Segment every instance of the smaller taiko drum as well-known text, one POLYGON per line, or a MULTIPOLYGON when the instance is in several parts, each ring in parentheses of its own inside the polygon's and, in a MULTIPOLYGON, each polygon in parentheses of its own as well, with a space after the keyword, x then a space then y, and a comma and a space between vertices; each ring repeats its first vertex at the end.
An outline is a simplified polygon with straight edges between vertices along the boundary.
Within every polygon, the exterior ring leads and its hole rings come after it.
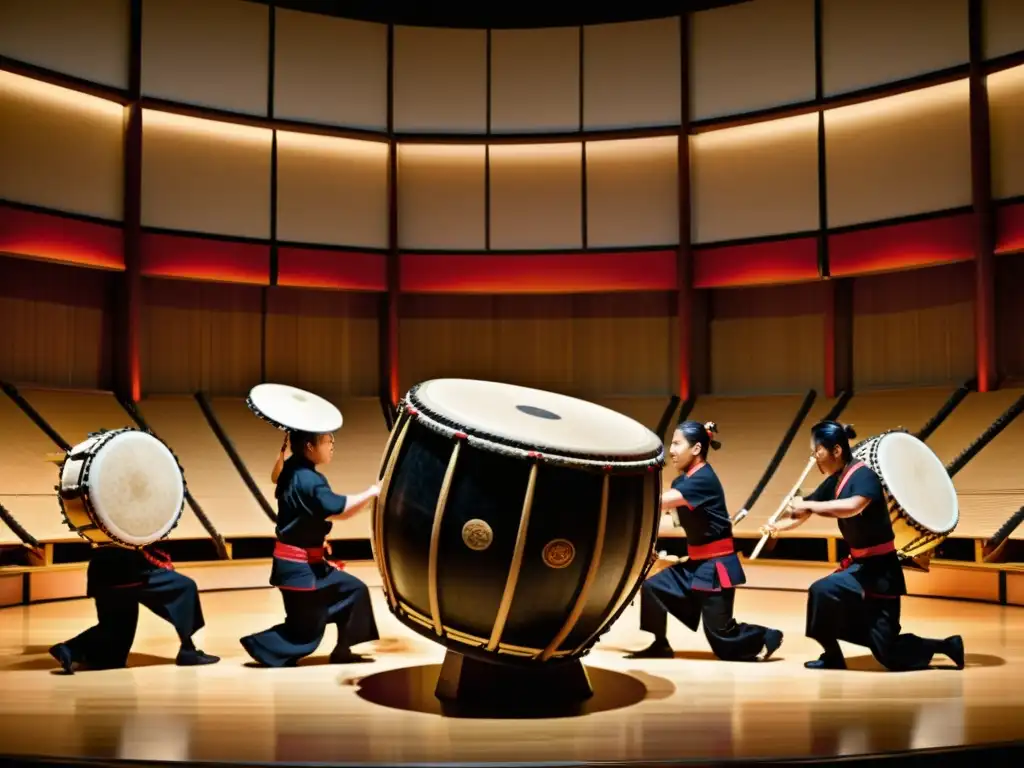
POLYGON ((380 467, 381 490, 373 520, 374 553, 391 611, 404 625, 458 653, 488 661, 515 664, 555 663, 584 656, 633 598, 650 563, 657 535, 664 447, 653 431, 624 415, 583 400, 534 389, 486 381, 441 378, 414 386, 403 400, 380 467))
POLYGON ((895 536, 895 546, 900 557, 907 560, 930 554, 957 527, 959 516, 958 497, 951 478, 942 462, 924 442, 904 430, 893 430, 868 438, 854 447, 853 456, 864 463, 880 478, 890 515, 895 536))
POLYGON ((94 544, 109 544, 138 549, 165 538, 178 523, 183 511, 186 488, 183 471, 174 453, 154 435, 131 427, 94 434, 68 451, 59 469, 58 498, 67 526, 78 535, 94 544))

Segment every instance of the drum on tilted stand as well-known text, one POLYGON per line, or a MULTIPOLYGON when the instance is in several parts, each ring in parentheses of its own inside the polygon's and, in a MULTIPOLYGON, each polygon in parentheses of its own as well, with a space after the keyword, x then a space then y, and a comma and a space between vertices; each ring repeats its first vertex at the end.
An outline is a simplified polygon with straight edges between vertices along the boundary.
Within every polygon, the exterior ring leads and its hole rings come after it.
POLYGON ((853 447, 853 455, 876 473, 880 479, 888 506, 895 536, 895 545, 900 558, 926 570, 935 549, 954 531, 959 519, 958 499, 954 485, 943 463, 924 442, 904 430, 891 430, 864 440, 853 447))
POLYGON ((619 413, 585 401, 540 390, 483 381, 441 378, 413 386, 402 402, 380 469, 381 492, 374 509, 373 532, 374 554, 391 612, 406 626, 448 648, 435 695, 444 700, 463 700, 531 692, 558 699, 583 700, 593 693, 581 660, 633 598, 653 560, 658 527, 664 447, 653 431, 619 413))
POLYGON ((184 473, 175 455, 163 442, 151 434, 132 428, 98 432, 67 451, 59 467, 58 498, 65 521, 71 530, 93 544, 112 544, 131 549, 138 549, 167 537, 180 520, 185 500, 184 473))

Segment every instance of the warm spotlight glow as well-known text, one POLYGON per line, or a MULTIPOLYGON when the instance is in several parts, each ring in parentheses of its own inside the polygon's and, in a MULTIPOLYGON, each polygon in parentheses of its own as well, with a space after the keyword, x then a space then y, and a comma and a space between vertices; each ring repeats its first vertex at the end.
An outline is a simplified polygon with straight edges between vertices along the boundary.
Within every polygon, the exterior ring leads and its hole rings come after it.
POLYGON ((0 253, 111 270, 124 270, 123 234, 120 226, 103 224, 0 205, 0 253))
POLYGON ((586 143, 586 148, 588 159, 609 160, 615 162, 623 162, 668 159, 674 160, 677 156, 679 138, 674 136, 633 139, 625 139, 590 141, 586 143))
POLYGON ((384 141, 359 140, 350 138, 286 131, 277 131, 277 141, 279 149, 316 154, 325 154, 349 157, 358 156, 364 159, 385 162, 388 155, 388 144, 384 141))
POLYGON ((255 143, 269 147, 272 142, 272 129, 188 116, 163 111, 146 109, 142 112, 144 129, 162 129, 168 132, 175 132, 192 136, 205 136, 227 141, 255 143))
POLYGON ((487 147, 483 144, 473 145, 441 144, 401 144, 398 148, 400 164, 409 163, 421 166, 436 166, 442 168, 457 165, 483 166, 487 147))
POLYGON ((491 146, 489 151, 492 163, 505 161, 525 165, 564 165, 568 162, 580 162, 582 155, 582 147, 580 142, 575 143, 527 144, 520 145, 496 144, 491 146))
POLYGON ((987 75, 987 87, 989 98, 1010 98, 1024 90, 1024 65, 1015 67, 987 75))
POLYGON ((691 146, 695 151, 713 151, 717 149, 738 150, 745 147, 752 147, 770 142, 782 142, 802 139, 812 135, 816 136, 818 117, 817 113, 796 116, 703 132, 690 136, 691 146))
POLYGON ((825 111, 828 130, 838 129, 860 130, 873 124, 884 122, 912 120, 916 122, 929 119, 935 112, 946 112, 965 106, 969 100, 969 81, 965 79, 953 82, 832 109, 825 111))
POLYGON ((118 121, 124 121, 124 107, 120 103, 51 84, 5 71, 0 70, 0 98, 11 98, 35 102, 49 109, 57 108, 72 110, 118 121))

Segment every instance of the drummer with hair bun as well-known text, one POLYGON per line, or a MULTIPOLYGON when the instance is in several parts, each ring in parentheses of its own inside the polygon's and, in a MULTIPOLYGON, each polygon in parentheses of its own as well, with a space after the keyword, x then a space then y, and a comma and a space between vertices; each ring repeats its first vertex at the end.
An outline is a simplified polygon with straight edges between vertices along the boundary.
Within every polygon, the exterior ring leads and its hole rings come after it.
POLYGON ((814 515, 835 519, 851 553, 834 573, 810 585, 807 610, 807 636, 822 644, 824 651, 818 659, 804 663, 810 669, 846 669, 846 662, 838 640, 869 648, 877 661, 892 672, 927 669, 935 653, 948 656, 960 670, 964 665, 964 646, 960 635, 938 640, 900 633, 901 597, 907 593, 903 572, 894 542, 894 533, 880 479, 868 465, 854 459, 849 440, 857 436, 852 427, 834 421, 822 421, 812 427, 811 449, 819 470, 826 478, 813 493, 804 498, 794 497, 779 524, 766 526, 761 530, 770 535, 797 527, 814 515))
POLYGON ((719 449, 721 445, 711 437, 718 430, 714 422, 683 421, 675 430, 669 452, 673 464, 680 474, 661 498, 661 510, 685 530, 689 558, 648 578, 642 586, 640 610, 640 628, 655 635, 653 643, 646 649, 630 654, 630 658, 672 658, 674 652, 667 638, 667 614, 671 614, 695 632, 702 620, 705 634, 712 650, 718 658, 730 661, 754 661, 763 650, 766 660, 782 645, 783 633, 776 629, 736 622, 734 618, 735 587, 745 582, 745 575, 734 548, 731 520, 727 510, 724 489, 707 459, 709 448, 719 449))
POLYGON ((270 583, 281 591, 286 615, 284 622, 262 632, 243 637, 240 643, 256 662, 267 667, 293 666, 300 659, 316 651, 329 623, 337 626, 337 643, 330 656, 330 663, 353 663, 373 660, 351 652, 351 646, 379 639, 367 585, 327 560, 325 542, 334 522, 348 519, 364 509, 380 493, 376 484, 360 494, 342 495, 333 492, 327 480, 316 468, 331 461, 334 450, 334 435, 291 432, 288 439, 289 457, 284 446, 272 474, 275 481, 278 506, 277 537, 273 558, 270 583))

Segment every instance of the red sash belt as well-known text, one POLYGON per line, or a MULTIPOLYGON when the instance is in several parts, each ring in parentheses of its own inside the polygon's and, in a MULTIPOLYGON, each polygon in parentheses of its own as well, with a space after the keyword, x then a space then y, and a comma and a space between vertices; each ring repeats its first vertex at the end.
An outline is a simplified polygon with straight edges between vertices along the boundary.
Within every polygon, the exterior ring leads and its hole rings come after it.
POLYGON ((860 560, 897 551, 893 540, 880 544, 865 548, 850 548, 850 554, 842 560, 838 570, 845 570, 851 566, 855 560, 860 560))
POLYGON ((729 555, 735 552, 734 542, 731 537, 702 545, 688 545, 688 554, 691 560, 706 560, 729 555))
POLYGON ((277 540, 274 548, 273 557, 290 562, 311 563, 325 562, 337 569, 344 569, 344 562, 327 560, 325 556, 326 548, 322 547, 304 548, 286 544, 277 540))
POLYGON ((170 556, 166 553, 159 549, 150 547, 141 550, 144 557, 148 562, 156 567, 173 571, 174 567, 170 556))

